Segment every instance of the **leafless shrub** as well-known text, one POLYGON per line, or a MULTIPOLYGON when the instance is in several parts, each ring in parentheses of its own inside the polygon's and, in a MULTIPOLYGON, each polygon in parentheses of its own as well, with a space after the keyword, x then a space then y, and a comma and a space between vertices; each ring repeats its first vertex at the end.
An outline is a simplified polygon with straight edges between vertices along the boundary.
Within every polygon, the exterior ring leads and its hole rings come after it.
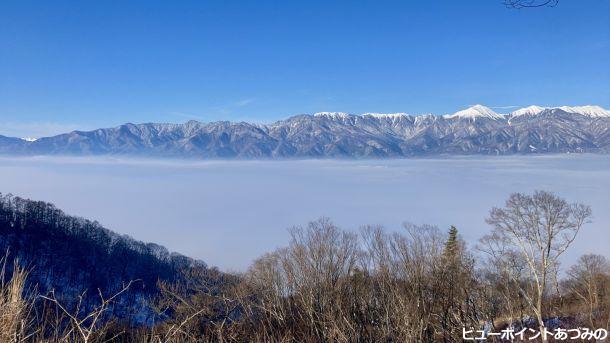
POLYGON ((103 318, 104 315, 119 296, 127 291, 134 281, 131 281, 126 284, 117 292, 109 296, 104 296, 101 290, 98 290, 99 304, 88 311, 82 307, 85 298, 85 294, 81 294, 73 310, 69 309, 58 300, 54 291, 47 296, 39 296, 43 299, 50 302, 59 309, 59 316, 66 316, 69 320, 69 325, 61 332, 56 339, 63 342, 81 342, 86 343, 102 341, 111 341, 120 335, 120 332, 109 338, 105 338, 111 322, 103 318))

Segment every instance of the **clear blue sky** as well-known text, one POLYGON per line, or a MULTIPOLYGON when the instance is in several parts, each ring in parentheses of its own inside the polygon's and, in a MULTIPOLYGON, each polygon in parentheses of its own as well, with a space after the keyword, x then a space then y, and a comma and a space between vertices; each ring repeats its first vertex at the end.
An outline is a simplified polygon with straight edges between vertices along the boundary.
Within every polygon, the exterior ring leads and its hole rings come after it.
POLYGON ((558 7, 521 10, 506 9, 499 0, 401 1, 286 1, 203 1, 61 1, 1 0, 0 5, 0 135, 39 136, 76 128, 86 129, 129 122, 183 122, 190 119, 206 121, 221 119, 266 122, 296 114, 323 111, 370 112, 449 113, 478 102, 494 107, 531 105, 596 104, 610 108, 610 0, 560 0, 558 7))

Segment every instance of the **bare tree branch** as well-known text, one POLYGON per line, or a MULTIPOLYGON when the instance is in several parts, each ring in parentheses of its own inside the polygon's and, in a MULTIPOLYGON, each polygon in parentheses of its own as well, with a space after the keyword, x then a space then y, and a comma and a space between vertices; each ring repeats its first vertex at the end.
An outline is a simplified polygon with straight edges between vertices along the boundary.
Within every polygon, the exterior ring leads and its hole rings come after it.
POLYGON ((504 5, 508 8, 518 9, 527 8, 552 7, 558 4, 559 0, 504 0, 504 5))

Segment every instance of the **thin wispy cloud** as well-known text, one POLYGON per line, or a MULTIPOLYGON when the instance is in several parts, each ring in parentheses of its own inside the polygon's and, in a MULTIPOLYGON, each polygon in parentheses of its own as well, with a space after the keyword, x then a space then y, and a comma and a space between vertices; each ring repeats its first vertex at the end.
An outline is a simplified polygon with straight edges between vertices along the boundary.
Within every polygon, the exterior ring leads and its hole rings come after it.
POLYGON ((252 104, 256 101, 256 98, 247 98, 239 100, 227 104, 216 106, 211 107, 202 110, 203 114, 195 114, 179 111, 170 112, 167 114, 177 117, 185 118, 191 120, 206 121, 226 119, 235 115, 236 110, 244 108, 252 104))
POLYGON ((236 107, 244 107, 249 105, 256 101, 256 99, 254 98, 247 98, 249 99, 245 99, 235 102, 234 105, 236 107))
POLYGON ((192 120, 196 120, 203 121, 207 120, 209 118, 205 118, 204 116, 181 112, 169 112, 170 115, 174 116, 188 119, 192 120))
POLYGON ((244 108, 254 103, 257 100, 254 98, 246 98, 224 105, 219 106, 212 108, 217 111, 226 115, 228 114, 232 114, 235 110, 244 108))

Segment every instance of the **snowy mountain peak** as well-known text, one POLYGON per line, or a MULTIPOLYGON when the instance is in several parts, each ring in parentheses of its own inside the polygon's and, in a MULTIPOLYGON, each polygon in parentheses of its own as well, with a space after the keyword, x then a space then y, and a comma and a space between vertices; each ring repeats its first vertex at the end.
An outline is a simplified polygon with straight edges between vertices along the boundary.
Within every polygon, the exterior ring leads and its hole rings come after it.
MULTIPOLYGON (((528 106, 514 111, 507 115, 497 113, 488 107, 478 104, 452 114, 443 115, 443 118, 448 119, 456 118, 474 120, 478 118, 486 118, 494 120, 504 119, 505 118, 509 119, 522 116, 535 116, 547 110, 562 110, 569 113, 575 113, 595 118, 602 117, 610 117, 610 111, 596 105, 574 106, 546 107, 535 105, 528 106)), ((361 117, 371 117, 381 119, 392 119, 394 120, 405 117, 411 117, 406 113, 364 113, 360 115, 354 115, 344 112, 318 112, 313 115, 317 117, 326 117, 332 119, 343 119, 361 117)), ((414 116, 416 119, 421 116, 414 116)))
POLYGON ((567 112, 572 113, 576 113, 593 117, 610 117, 610 111, 603 108, 599 106, 593 105, 587 105, 583 106, 562 106, 557 108, 567 112))
POLYGON ((531 105, 531 106, 526 107, 516 110, 510 113, 513 116, 532 115, 536 115, 544 111, 548 107, 543 107, 535 105, 531 105))
POLYGON ((478 104, 463 110, 459 111, 451 115, 446 115, 445 118, 453 118, 470 119, 475 120, 478 118, 487 118, 496 120, 504 117, 502 115, 495 112, 489 108, 482 105, 478 104))
POLYGON ((510 116, 514 117, 526 115, 531 116, 539 114, 548 109, 556 110, 557 109, 570 113, 575 113, 592 117, 610 117, 610 111, 603 108, 599 106, 592 105, 580 106, 571 106, 549 107, 544 107, 533 105, 512 112, 510 116))

